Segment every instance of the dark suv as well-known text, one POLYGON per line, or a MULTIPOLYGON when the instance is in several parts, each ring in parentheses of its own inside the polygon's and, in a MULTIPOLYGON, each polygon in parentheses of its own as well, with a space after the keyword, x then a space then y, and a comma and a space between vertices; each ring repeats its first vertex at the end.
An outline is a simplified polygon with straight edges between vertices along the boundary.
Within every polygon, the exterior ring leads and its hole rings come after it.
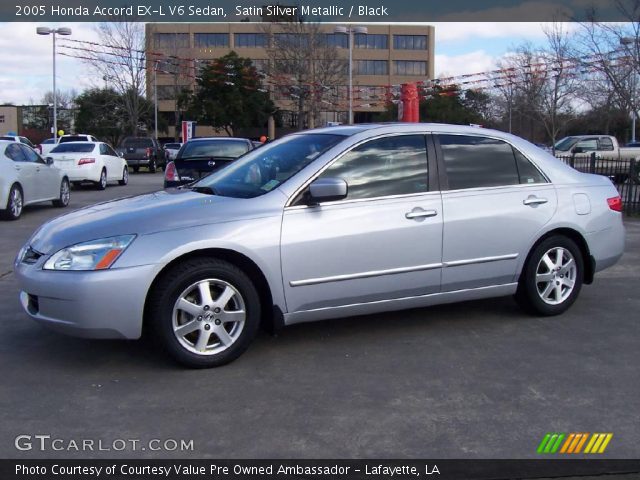
POLYGON ((147 137, 127 137, 121 143, 117 150, 123 155, 129 166, 133 168, 133 171, 137 173, 141 166, 148 167, 150 173, 155 173, 158 168, 163 168, 166 163, 164 150, 155 138, 147 137))

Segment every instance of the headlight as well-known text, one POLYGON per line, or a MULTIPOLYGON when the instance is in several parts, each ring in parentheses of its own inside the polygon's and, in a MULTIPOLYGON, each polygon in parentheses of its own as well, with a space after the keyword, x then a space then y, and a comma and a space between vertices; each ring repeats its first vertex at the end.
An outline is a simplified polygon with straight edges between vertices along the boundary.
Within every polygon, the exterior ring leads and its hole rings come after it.
POLYGON ((105 238, 77 244, 63 249, 54 254, 45 264, 43 268, 47 270, 72 270, 76 271, 91 270, 101 270, 110 268, 111 266, 134 239, 136 235, 125 235, 115 237, 105 238))

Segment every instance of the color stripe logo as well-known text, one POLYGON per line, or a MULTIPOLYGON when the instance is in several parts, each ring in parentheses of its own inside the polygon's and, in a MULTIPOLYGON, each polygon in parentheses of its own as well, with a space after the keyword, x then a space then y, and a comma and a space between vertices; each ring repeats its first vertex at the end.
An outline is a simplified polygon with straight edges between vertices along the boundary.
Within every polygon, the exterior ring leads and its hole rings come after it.
POLYGON ((613 436, 613 433, 574 433, 569 434, 561 433, 547 433, 542 440, 537 449, 537 454, 577 454, 581 453, 588 454, 600 454, 604 453, 613 436))

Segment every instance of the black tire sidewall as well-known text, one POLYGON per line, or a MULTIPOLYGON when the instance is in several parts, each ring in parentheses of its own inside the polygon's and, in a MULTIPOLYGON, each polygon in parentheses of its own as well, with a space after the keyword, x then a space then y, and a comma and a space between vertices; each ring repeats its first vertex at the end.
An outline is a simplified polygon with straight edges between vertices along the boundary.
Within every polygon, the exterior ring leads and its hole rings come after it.
POLYGON ((22 214, 24 207, 24 199, 22 191, 15 183, 9 190, 9 196, 7 200, 7 205, 5 210, 0 212, 5 219, 12 220, 18 220, 22 214), (23 205, 19 215, 15 217, 12 212, 12 205, 13 193, 16 189, 19 191, 22 199, 23 205))
POLYGON ((154 296, 154 303, 151 307, 151 319, 154 323, 153 327, 158 338, 167 351, 178 361, 186 366, 198 368, 205 368, 223 365, 234 360, 246 350, 258 331, 260 320, 260 303, 258 293, 249 278, 240 270, 232 264, 222 261, 202 259, 198 262, 189 262, 181 268, 174 269, 165 276, 165 280, 159 283, 154 296), (188 287, 194 283, 209 278, 213 278, 226 281, 235 287, 242 295, 247 313, 243 330, 240 336, 233 345, 222 352, 212 355, 197 355, 187 350, 179 343, 173 331, 172 320, 172 313, 174 305, 179 295, 188 287))
POLYGON ((584 275, 584 259, 581 251, 574 241, 564 236, 556 235, 545 239, 536 246, 529 257, 522 273, 517 295, 527 310, 535 314, 546 316, 551 316, 560 314, 567 310, 576 300, 580 292, 583 283, 584 275), (575 260, 577 269, 576 282, 570 295, 565 301, 558 305, 551 305, 544 302, 540 297, 538 293, 536 281, 536 271, 538 264, 545 253, 555 247, 561 247, 566 249, 571 253, 575 260))

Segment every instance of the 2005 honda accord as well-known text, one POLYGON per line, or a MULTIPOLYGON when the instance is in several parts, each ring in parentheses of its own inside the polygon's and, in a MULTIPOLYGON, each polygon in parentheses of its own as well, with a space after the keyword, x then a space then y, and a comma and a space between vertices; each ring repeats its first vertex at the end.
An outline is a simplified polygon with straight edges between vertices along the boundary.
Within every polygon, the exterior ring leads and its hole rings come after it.
POLYGON ((61 332, 93 338, 139 338, 144 325, 157 334, 165 348, 180 362, 195 367, 217 366, 232 360, 245 351, 262 323, 278 326, 302 322, 514 294, 523 307, 538 315, 562 314, 576 299, 584 283, 592 283, 595 273, 614 264, 623 254, 624 238, 620 196, 608 178, 578 172, 519 137, 481 128, 428 124, 334 126, 290 135, 249 153, 230 166, 185 188, 158 192, 99 204, 56 218, 41 227, 21 250, 15 262, 22 306, 31 317, 61 332))

